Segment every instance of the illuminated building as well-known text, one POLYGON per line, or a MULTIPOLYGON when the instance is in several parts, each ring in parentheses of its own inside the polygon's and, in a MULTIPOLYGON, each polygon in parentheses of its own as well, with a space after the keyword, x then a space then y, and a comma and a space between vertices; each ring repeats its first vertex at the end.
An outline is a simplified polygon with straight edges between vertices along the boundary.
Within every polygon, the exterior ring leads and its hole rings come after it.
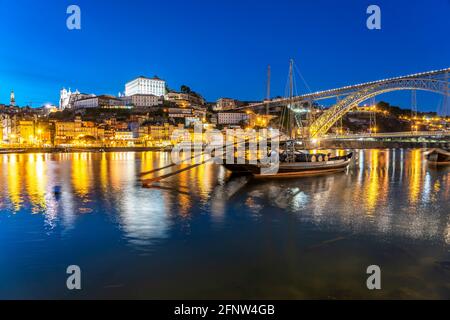
POLYGON ((200 95, 190 92, 192 93, 190 93, 169 92, 165 97, 166 100, 176 103, 179 107, 183 108, 190 107, 203 107, 205 104, 205 100, 200 95))
POLYGON ((162 97, 151 94, 133 94, 135 95, 120 97, 120 98, 124 103, 125 105, 129 106, 133 106, 136 108, 141 108, 157 106, 162 104, 163 102, 162 97))
POLYGON ((60 95, 59 106, 60 110, 63 110, 67 108, 73 108, 76 101, 90 97, 94 97, 96 95, 80 93, 77 89, 75 92, 71 92, 70 87, 68 91, 64 88, 60 91, 60 95))
POLYGON ((10 96, 10 106, 14 106, 12 107, 16 106, 15 97, 14 91, 11 91, 10 96))
POLYGON ((75 109, 80 109, 99 108, 122 109, 126 109, 131 107, 127 106, 124 101, 119 98, 113 96, 107 95, 101 95, 99 96, 94 96, 85 98, 75 101, 74 106, 75 109))
POLYGON ((36 139, 35 134, 35 122, 31 120, 18 120, 13 127, 13 131, 12 134, 14 134, 20 144, 34 144, 36 139))
POLYGON ((228 125, 226 124, 233 125, 238 125, 249 120, 249 116, 247 113, 243 112, 221 112, 217 113, 217 123, 220 125, 228 125))
POLYGON ((12 129, 12 124, 11 117, 7 114, 0 114, 0 125, 1 137, 0 141, 5 141, 3 142, 9 141, 12 129))
POLYGON ((218 99, 214 108, 214 110, 218 111, 222 111, 233 110, 243 105, 243 103, 237 100, 229 98, 221 98, 219 99, 218 99))
POLYGON ((102 140, 104 137, 104 129, 95 125, 93 122, 86 121, 82 121, 80 117, 76 117, 75 121, 55 121, 55 145, 68 144, 72 143, 74 140, 86 137, 91 137, 97 140, 102 140))
POLYGON ((165 81, 157 77, 149 78, 144 76, 140 76, 135 79, 125 84, 125 96, 130 96, 138 94, 150 95, 154 95, 159 97, 164 96, 166 90, 165 87, 165 81))

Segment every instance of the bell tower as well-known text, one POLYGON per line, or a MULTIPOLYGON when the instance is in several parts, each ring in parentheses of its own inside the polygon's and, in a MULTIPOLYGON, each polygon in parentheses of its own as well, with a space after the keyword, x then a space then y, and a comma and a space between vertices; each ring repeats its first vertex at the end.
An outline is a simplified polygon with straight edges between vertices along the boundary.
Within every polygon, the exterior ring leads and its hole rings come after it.
POLYGON ((15 106, 16 104, 15 99, 15 95, 13 90, 12 89, 10 96, 10 106, 15 106))

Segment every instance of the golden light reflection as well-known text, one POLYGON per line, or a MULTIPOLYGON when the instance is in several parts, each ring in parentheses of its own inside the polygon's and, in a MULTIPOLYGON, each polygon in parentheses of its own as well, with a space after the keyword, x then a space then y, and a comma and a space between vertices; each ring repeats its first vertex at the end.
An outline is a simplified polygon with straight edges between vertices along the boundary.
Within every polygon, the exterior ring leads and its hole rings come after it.
POLYGON ((365 191, 367 195, 367 215, 373 215, 376 205, 379 192, 380 185, 379 181, 380 177, 379 170, 379 162, 380 150, 373 150, 370 155, 370 174, 368 183, 365 191))
MULTIPOLYGON (((145 153, 85 153, 48 155, 36 154, 0 155, 0 182, 4 188, 0 192, 2 197, 0 205, 10 211, 28 210, 28 201, 34 209, 45 209, 48 216, 51 211, 54 219, 58 213, 62 219, 55 219, 54 223, 64 223, 66 213, 66 225, 73 225, 79 211, 81 201, 97 196, 101 185, 100 192, 119 213, 123 228, 135 238, 160 237, 171 226, 171 215, 180 215, 189 226, 191 216, 207 205, 214 222, 221 222, 235 199, 250 193, 252 202, 247 202, 247 206, 259 211, 259 205, 264 206, 265 199, 272 199, 273 190, 262 183, 249 183, 245 181, 224 179, 230 174, 221 166, 205 164, 163 181, 161 190, 140 188, 138 173, 156 168, 170 163, 170 153, 145 153), (61 184, 64 195, 57 201, 51 190, 56 183, 61 184)), ((346 173, 288 181, 272 181, 269 186, 276 186, 281 194, 288 192, 286 197, 278 197, 272 204, 283 210, 293 210, 302 215, 312 208, 312 218, 319 223, 334 221, 356 228, 370 228, 370 224, 375 224, 378 232, 396 232, 418 238, 438 234, 448 240, 449 236, 447 221, 434 219, 420 211, 431 201, 443 201, 444 207, 450 196, 450 176, 448 169, 432 170, 425 166, 421 150, 359 150, 359 161, 346 173), (402 220, 401 213, 393 218, 403 208, 415 215, 402 220)))
MULTIPOLYGON (((184 217, 187 217, 191 208, 192 204, 192 200, 191 196, 186 194, 178 193, 177 198, 177 199, 179 214, 184 217)), ((180 172, 178 179, 179 185, 188 186, 189 186, 189 192, 193 194, 195 194, 196 190, 195 185, 191 182, 190 171, 185 171, 181 173, 180 172)))
POLYGON ((14 211, 16 212, 20 210, 22 204, 20 179, 21 175, 20 168, 18 161, 18 155, 12 154, 8 156, 7 165, 7 185, 9 197, 14 211))
MULTIPOLYGON (((388 201, 389 187, 389 176, 388 172, 389 168, 390 156, 389 151, 385 151, 376 149, 371 151, 368 155, 368 169, 365 176, 358 176, 358 185, 363 187, 358 191, 355 192, 361 193, 364 203, 365 211, 368 216, 374 215, 377 207, 387 205, 388 201)), ((355 195, 355 201, 360 201, 360 195, 355 195)), ((361 165, 364 165, 360 163, 359 166, 361 171, 361 165)))
POLYGON ((109 183, 108 174, 108 159, 106 153, 102 153, 100 161, 100 184, 103 190, 107 190, 108 188, 109 183))
POLYGON ((417 149, 411 151, 411 160, 409 173, 408 178, 409 176, 409 195, 410 201, 413 205, 417 203, 419 199, 420 195, 422 179, 422 155, 421 150, 417 149))
POLYGON ((91 162, 91 158, 92 154, 88 153, 74 153, 72 159, 72 166, 71 164, 72 172, 72 180, 73 188, 75 192, 81 195, 86 195, 89 191, 90 183, 91 179, 90 174, 90 168, 89 163, 91 162))
POLYGON ((155 161, 153 152, 143 152, 141 156, 141 172, 146 172, 151 170, 155 168, 154 161, 155 161))
POLYGON ((43 156, 42 154, 28 154, 27 156, 25 169, 26 171, 25 177, 26 181, 25 185, 28 196, 31 203, 33 207, 33 212, 37 213, 38 212, 46 208, 46 198, 45 200, 47 182, 47 178, 45 170, 45 166, 43 156))

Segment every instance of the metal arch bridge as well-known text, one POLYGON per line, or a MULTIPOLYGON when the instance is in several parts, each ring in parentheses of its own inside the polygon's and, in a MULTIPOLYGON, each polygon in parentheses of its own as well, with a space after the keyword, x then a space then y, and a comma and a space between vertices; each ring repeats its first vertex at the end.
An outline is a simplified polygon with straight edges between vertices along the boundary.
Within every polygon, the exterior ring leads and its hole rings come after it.
POLYGON ((450 72, 450 68, 443 69, 425 72, 381 80, 317 92, 297 96, 290 99, 286 98, 276 99, 248 105, 244 108, 269 108, 282 106, 290 104, 296 104, 311 103, 312 101, 338 97, 344 97, 326 111, 310 125, 310 138, 319 137, 325 135, 328 131, 337 121, 354 107, 366 100, 383 93, 401 90, 423 90, 442 94, 446 96, 450 96, 449 80, 450 72))
POLYGON ((328 135, 322 138, 321 137, 321 141, 332 140, 352 140, 370 138, 379 139, 388 138, 386 139, 400 138, 404 139, 413 138, 426 138, 443 139, 447 139, 450 135, 450 131, 408 131, 406 132, 399 132, 377 133, 361 133, 357 134, 337 135, 328 135))

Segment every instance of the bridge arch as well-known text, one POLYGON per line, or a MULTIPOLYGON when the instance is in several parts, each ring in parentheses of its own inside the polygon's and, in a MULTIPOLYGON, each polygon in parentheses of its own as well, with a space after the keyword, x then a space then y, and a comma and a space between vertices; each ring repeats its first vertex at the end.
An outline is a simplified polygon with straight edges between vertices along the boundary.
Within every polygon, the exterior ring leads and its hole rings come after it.
POLYGON ((360 103, 375 96, 385 93, 402 90, 418 90, 427 91, 450 96, 449 83, 445 81, 427 78, 405 78, 401 79, 396 79, 386 82, 380 82, 370 86, 365 87, 360 90, 350 94, 327 110, 310 126, 310 138, 319 137, 325 135, 334 124, 354 107, 360 103))

